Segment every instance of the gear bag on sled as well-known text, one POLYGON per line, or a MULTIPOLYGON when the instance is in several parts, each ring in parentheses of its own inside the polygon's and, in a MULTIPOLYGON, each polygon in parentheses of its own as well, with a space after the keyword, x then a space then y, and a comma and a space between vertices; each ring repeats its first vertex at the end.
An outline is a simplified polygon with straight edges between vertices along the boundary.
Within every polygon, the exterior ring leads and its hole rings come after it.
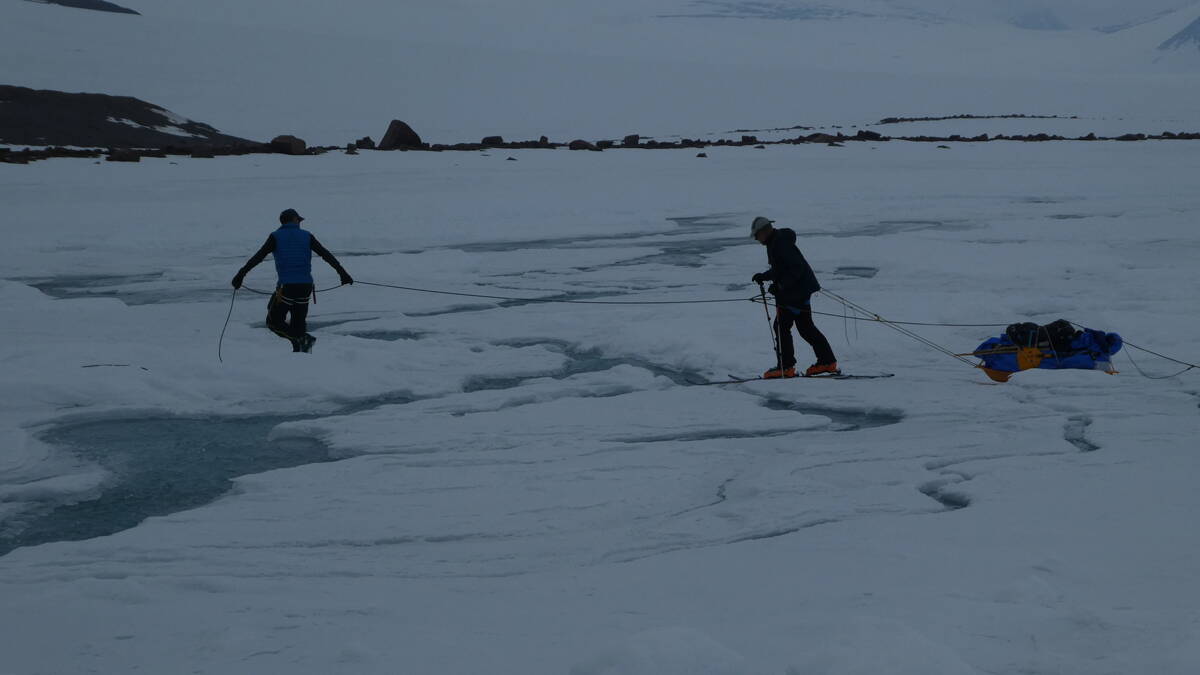
POLYGON ((1051 369, 1091 369, 1114 373, 1110 357, 1122 348, 1123 342, 1120 335, 1086 328, 1077 330, 1070 322, 1061 319, 1048 324, 1018 323, 1008 326, 1003 335, 986 340, 973 352, 984 361, 979 367, 992 379, 998 382, 1007 382, 1013 373, 1034 368, 1051 369))

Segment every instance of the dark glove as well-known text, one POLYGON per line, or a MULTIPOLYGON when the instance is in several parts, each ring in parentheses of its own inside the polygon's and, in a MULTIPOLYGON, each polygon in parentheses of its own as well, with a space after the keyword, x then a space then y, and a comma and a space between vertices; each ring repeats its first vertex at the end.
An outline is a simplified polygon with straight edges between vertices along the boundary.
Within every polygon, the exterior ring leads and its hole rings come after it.
POLYGON ((353 285, 354 281, 352 277, 346 272, 343 270, 339 272, 340 282, 343 285, 353 285))
POLYGON ((767 280, 765 274, 760 272, 753 275, 752 282, 760 284, 767 280))
POLYGON ((233 278, 231 283, 234 290, 238 289, 242 286, 243 280, 243 275, 239 273, 233 278))

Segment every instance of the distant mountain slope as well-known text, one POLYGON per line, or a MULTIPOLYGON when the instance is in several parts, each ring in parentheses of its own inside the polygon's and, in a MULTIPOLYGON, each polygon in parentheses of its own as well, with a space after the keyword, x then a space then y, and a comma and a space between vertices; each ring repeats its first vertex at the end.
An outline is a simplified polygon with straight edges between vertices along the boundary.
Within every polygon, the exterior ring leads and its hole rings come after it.
POLYGON ((248 140, 223 134, 211 126, 186 119, 139 99, 98 94, 72 93, 0 85, 0 142, 14 145, 104 147, 159 147, 232 146, 255 143, 248 140))
POLYGON ((68 7, 118 13, 141 15, 137 11, 102 0, 30 0, 28 1, 44 4, 55 4, 68 7))
POLYGON ((1200 50, 1200 18, 1198 18, 1182 30, 1170 38, 1159 45, 1158 49, 1163 51, 1172 50, 1176 50, 1187 47, 1194 47, 1200 50))

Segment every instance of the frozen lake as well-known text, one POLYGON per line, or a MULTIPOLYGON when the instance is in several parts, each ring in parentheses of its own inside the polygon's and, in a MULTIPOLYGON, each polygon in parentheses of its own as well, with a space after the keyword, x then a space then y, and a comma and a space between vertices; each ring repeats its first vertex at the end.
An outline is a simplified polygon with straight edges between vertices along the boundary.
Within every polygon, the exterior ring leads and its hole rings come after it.
MULTIPOLYGON (((57 160, 0 168, 6 247, 0 253, 0 364, 0 673, 151 672, 708 674, 1194 673, 1200 664, 1200 587, 1191 581, 1200 551, 1194 526, 1200 379, 1179 365, 1135 349, 1117 355, 1118 376, 1089 371, 1030 371, 997 386, 973 368, 818 296, 818 319, 847 373, 895 373, 890 379, 692 384, 761 372, 775 361, 752 274, 766 268, 765 251, 746 235, 755 214, 792 228, 824 287, 888 319, 940 325, 907 326, 936 344, 964 353, 1013 322, 1068 319, 1195 363, 1198 145, 1183 142, 933 145, 898 143, 707 149, 708 159, 685 151, 389 153, 102 164, 57 160), (309 314, 315 352, 299 355, 262 327, 265 299, 227 284, 289 206, 360 283, 320 293, 309 314), (550 301, 698 302, 690 304, 574 304, 550 301), (218 362, 216 341, 233 303, 218 362)), ((247 287, 269 289, 275 279, 269 261, 247 276, 247 287)), ((336 274, 315 260, 318 288, 336 286, 336 274)))

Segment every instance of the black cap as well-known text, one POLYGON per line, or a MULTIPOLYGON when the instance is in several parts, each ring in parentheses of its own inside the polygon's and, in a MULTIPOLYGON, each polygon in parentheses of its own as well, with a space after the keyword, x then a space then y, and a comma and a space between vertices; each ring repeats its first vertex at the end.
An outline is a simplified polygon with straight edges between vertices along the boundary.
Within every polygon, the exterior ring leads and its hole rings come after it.
POLYGON ((280 212, 279 219, 281 224, 286 224, 293 221, 298 222, 305 220, 300 216, 296 210, 290 208, 280 212))

